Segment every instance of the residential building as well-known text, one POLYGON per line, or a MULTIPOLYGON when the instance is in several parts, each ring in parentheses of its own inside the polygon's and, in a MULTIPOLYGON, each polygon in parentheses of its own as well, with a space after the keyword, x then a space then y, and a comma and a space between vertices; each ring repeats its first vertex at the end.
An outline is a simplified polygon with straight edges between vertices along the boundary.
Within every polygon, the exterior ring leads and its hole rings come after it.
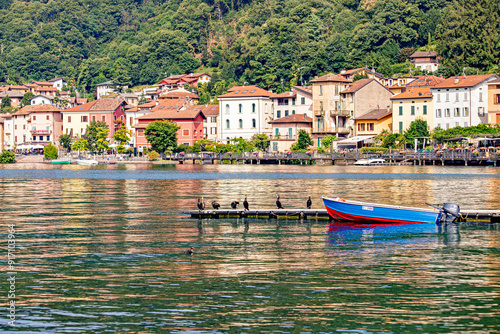
POLYGON ((68 100, 68 107, 74 107, 80 105, 82 105, 88 102, 88 100, 87 98, 83 98, 71 97, 68 100))
POLYGON ((159 99, 177 99, 181 98, 186 99, 191 99, 193 104, 197 104, 199 100, 199 96, 196 94, 190 91, 183 88, 176 88, 178 89, 174 89, 166 91, 159 95, 159 99))
POLYGON ((413 53, 410 57, 410 63, 415 66, 421 69, 422 71, 433 72, 437 71, 439 66, 439 59, 437 56, 435 51, 418 51, 413 53))
POLYGON ((404 93, 397 94, 391 98, 392 104, 392 128, 394 133, 403 133, 415 120, 420 119, 427 121, 429 130, 434 128, 434 114, 433 95, 430 87, 415 87, 407 89, 404 93))
POLYGON ((59 138, 63 131, 63 123, 61 110, 52 105, 30 105, 22 108, 20 111, 24 111, 30 113, 30 127, 29 131, 31 135, 30 140, 32 144, 39 144, 44 145, 51 143, 57 146, 59 145, 59 138))
POLYGON ((1 153, 4 149, 4 144, 5 140, 4 133, 4 118, 2 117, 0 117, 0 151, 1 153))
POLYGON ((218 142, 220 138, 219 137, 220 132, 219 127, 220 129, 219 118, 219 105, 205 105, 202 111, 206 118, 204 126, 204 132, 205 138, 213 141, 218 142))
POLYGON ((406 89, 406 86, 417 79, 419 78, 411 75, 409 76, 382 78, 381 83, 391 91, 394 95, 398 94, 402 92, 406 89))
POLYGON ((305 114, 293 114, 275 119, 269 122, 272 126, 272 134, 270 137, 270 150, 277 152, 289 151, 291 147, 297 140, 299 131, 304 130, 311 133, 313 119, 305 114))
POLYGON ((151 113, 154 108, 159 105, 159 101, 151 101, 144 104, 136 106, 125 106, 125 122, 127 129, 130 133, 130 137, 131 139, 129 143, 132 147, 137 147, 136 142, 136 134, 135 136, 136 129, 135 127, 138 123, 138 118, 147 114, 151 113))
POLYGON ((386 109, 375 109, 355 119, 355 132, 356 136, 373 136, 377 135, 381 133, 385 130, 392 134, 392 111, 390 107, 386 109))
POLYGON ((162 91, 165 91, 184 87, 185 83, 192 87, 196 87, 198 84, 209 83, 211 80, 211 76, 206 73, 189 73, 191 74, 175 75, 171 75, 157 83, 156 85, 158 85, 162 91))
POLYGON ((459 126, 465 127, 470 126, 475 126, 482 123, 488 123, 488 83, 492 81, 500 78, 497 74, 486 74, 480 75, 457 76, 449 78, 431 88, 433 97, 434 111, 434 127, 438 127, 447 129, 459 126))
POLYGON ((118 89, 119 85, 117 82, 113 81, 106 81, 108 82, 101 83, 97 85, 96 86, 97 95, 97 99, 101 99, 104 96, 116 91, 118 89))
POLYGON ((385 109, 384 110, 390 109, 392 104, 390 98, 394 95, 391 91, 381 83, 375 79, 361 79, 350 84, 346 89, 342 90, 341 95, 342 100, 340 104, 338 104, 338 109, 334 111, 334 115, 337 124, 343 124, 344 127, 347 127, 351 136, 355 135, 356 131, 355 119, 373 110, 385 109), (343 121, 343 117, 348 117, 347 122, 343 121))
POLYGON ((56 96, 57 88, 50 86, 51 87, 43 86, 37 86, 39 87, 35 87, 34 92, 35 95, 43 95, 47 96, 54 97, 56 96))
POLYGON ((54 104, 53 99, 54 101, 54 97, 52 96, 41 95, 37 95, 30 99, 30 100, 31 105, 52 105, 54 104))
POLYGON ((312 111, 312 88, 308 87, 294 86, 291 91, 286 92, 281 94, 274 94, 270 96, 272 103, 274 119, 284 117, 295 114, 305 114, 312 119, 313 114, 312 111))
POLYGON ((488 82, 488 123, 494 125, 500 125, 500 79, 499 79, 488 82))
POLYGON ((10 98, 12 107, 18 108, 23 97, 25 93, 23 91, 17 90, 7 90, 9 91, 1 92, 0 93, 0 100, 5 97, 7 96, 10 98))
POLYGON ((30 142, 31 138, 30 129, 30 113, 25 109, 23 108, 12 114, 4 114, 5 134, 5 149, 13 149, 17 146, 26 143, 30 142))
POLYGON ((118 96, 123 99, 124 99, 128 106, 137 106, 138 104, 139 98, 137 94, 133 93, 122 93, 118 96))
POLYGON ((347 89, 352 81, 342 76, 331 73, 311 80, 312 86, 313 108, 313 124, 312 135, 316 146, 322 146, 322 138, 329 135, 335 135, 338 137, 346 137, 350 132, 347 126, 347 118, 350 117, 350 113, 342 108, 341 103, 341 92, 347 89))
POLYGON ((382 81, 385 77, 381 74, 376 72, 373 68, 371 70, 367 67, 361 67, 363 68, 359 68, 348 70, 342 70, 340 74, 343 77, 348 80, 353 80, 355 75, 361 75, 367 77, 365 78, 370 78, 374 79, 378 81, 382 81))
POLYGON ((406 85, 406 88, 421 87, 433 87, 442 82, 445 80, 443 77, 439 77, 432 75, 425 75, 421 76, 418 76, 414 78, 416 79, 412 81, 406 85))
POLYGON ((63 87, 67 85, 67 83, 63 80, 65 79, 59 78, 55 78, 47 81, 52 84, 52 86, 58 90, 59 91, 61 91, 63 87))
POLYGON ((270 97, 274 94, 255 85, 248 86, 239 86, 233 87, 225 94, 218 96, 220 108, 220 119, 221 131, 220 138, 228 142, 234 138, 250 139, 253 135, 264 133, 270 135, 272 129, 269 123, 273 118, 272 103, 270 97))
POLYGON ((193 105, 182 105, 180 100, 170 100, 159 106, 154 108, 154 111, 138 118, 138 122, 135 126, 136 130, 135 135, 135 142, 140 152, 146 147, 150 147, 150 144, 148 143, 144 133, 149 123, 156 121, 172 121, 180 127, 177 133, 178 145, 189 145, 191 146, 196 142, 204 138, 203 127, 205 117, 202 111, 203 106, 193 105))

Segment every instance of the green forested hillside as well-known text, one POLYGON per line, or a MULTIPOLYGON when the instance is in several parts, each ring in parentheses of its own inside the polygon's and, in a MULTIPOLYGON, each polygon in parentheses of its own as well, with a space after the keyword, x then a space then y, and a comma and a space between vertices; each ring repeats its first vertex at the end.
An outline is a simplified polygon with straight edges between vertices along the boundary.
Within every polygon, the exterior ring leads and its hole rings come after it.
POLYGON ((397 73, 408 73, 409 67, 405 62, 410 54, 421 47, 434 48, 443 58, 445 76, 460 73, 465 69, 473 72, 498 71, 500 15, 500 2, 496 0, 469 0, 465 1, 429 0, 227 0, 220 1, 203 0, 47 0, 33 1, 0 0, 0 81, 6 78, 12 82, 49 79, 55 76, 62 76, 74 83, 82 90, 91 91, 97 83, 112 79, 128 85, 153 84, 166 75, 200 71, 213 73, 215 82, 222 81, 226 85, 231 82, 257 84, 262 87, 279 91, 326 72, 367 65, 386 75, 397 73))

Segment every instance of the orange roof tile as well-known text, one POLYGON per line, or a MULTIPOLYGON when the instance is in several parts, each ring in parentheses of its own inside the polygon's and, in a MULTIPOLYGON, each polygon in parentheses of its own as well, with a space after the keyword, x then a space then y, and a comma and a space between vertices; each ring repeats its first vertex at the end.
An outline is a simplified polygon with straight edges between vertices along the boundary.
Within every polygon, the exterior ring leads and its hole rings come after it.
POLYGON ((197 99, 200 97, 198 95, 190 92, 167 92, 165 93, 160 95, 159 99, 170 98, 188 98, 186 97, 197 99))
POLYGON ((268 122, 269 124, 286 123, 312 123, 312 118, 309 117, 305 114, 294 114, 276 119, 273 120, 268 122))
POLYGON ((350 84, 348 88, 340 93, 353 93, 357 91, 362 88, 368 84, 373 81, 375 81, 375 79, 360 79, 350 84))
POLYGON ((379 120, 392 115, 392 111, 391 110, 383 109, 376 109, 367 113, 356 118, 355 120, 379 120))
POLYGON ((291 90, 293 91, 289 91, 279 94, 274 94, 271 96, 270 97, 271 99, 276 98, 283 98, 296 97, 297 93, 295 90, 291 90))
POLYGON ((406 85, 406 87, 410 87, 427 86, 427 87, 434 86, 444 81, 445 79, 443 78, 431 75, 426 75, 424 76, 419 76, 413 81, 406 85))
POLYGON ((433 88, 454 88, 473 87, 493 77, 498 79, 498 75, 494 74, 485 74, 481 75, 472 75, 464 76, 454 76, 447 79, 440 83, 435 85, 433 88))
POLYGON ((293 86, 294 89, 299 90, 308 94, 312 94, 312 86, 293 86))
POLYGON ((309 81, 313 83, 320 82, 352 82, 352 81, 347 79, 340 75, 337 75, 332 73, 328 73, 328 74, 322 76, 314 79, 309 81))
POLYGON ((202 113, 204 119, 206 118, 203 114, 201 106, 191 105, 184 109, 182 109, 182 104, 175 106, 171 105, 166 108, 164 105, 156 107, 150 114, 145 115, 138 118, 140 120, 148 120, 146 119, 155 120, 163 120, 186 119, 192 119, 196 118, 199 113, 202 113))
POLYGON ((269 91, 263 89, 255 85, 251 85, 247 86, 235 86, 228 90, 228 93, 218 96, 218 98, 228 98, 249 97, 269 97, 274 94, 273 93, 269 91))
POLYGON ((431 90, 431 87, 414 87, 406 90, 406 91, 396 95, 390 98, 392 100, 407 99, 424 98, 428 99, 433 97, 431 90))
POLYGON ((64 111, 84 112, 101 111, 113 111, 117 109, 119 105, 127 103, 125 101, 118 99, 99 99, 97 100, 91 101, 81 105, 66 109, 64 111))
POLYGON ((28 114, 36 112, 60 112, 61 110, 56 107, 52 105, 27 105, 29 106, 25 106, 13 114, 15 115, 24 114, 28 114))

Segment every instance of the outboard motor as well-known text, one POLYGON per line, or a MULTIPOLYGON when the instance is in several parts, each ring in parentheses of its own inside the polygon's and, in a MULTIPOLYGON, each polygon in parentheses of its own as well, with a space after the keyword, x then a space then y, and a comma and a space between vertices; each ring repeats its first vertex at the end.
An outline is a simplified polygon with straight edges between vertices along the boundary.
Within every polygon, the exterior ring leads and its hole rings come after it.
POLYGON ((442 208, 443 215, 441 217, 441 222, 449 223, 456 222, 457 219, 460 218, 460 209, 458 204, 452 203, 445 203, 442 208))

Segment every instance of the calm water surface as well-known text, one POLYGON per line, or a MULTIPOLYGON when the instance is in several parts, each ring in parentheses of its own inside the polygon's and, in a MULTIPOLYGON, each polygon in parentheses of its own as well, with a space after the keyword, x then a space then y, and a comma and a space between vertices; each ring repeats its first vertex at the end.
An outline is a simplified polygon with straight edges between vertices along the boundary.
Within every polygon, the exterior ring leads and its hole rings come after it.
POLYGON ((432 224, 400 226, 346 226, 321 220, 288 220, 242 219, 198 220, 182 215, 180 211, 196 208, 196 199, 203 196, 208 203, 215 198, 225 209, 234 200, 248 195, 251 207, 273 207, 278 192, 285 207, 304 207, 309 194, 314 199, 313 207, 322 208, 321 195, 392 204, 425 206, 425 202, 440 203, 447 201, 459 203, 463 209, 500 209, 500 168, 408 166, 365 167, 343 166, 277 166, 221 165, 217 166, 165 165, 60 166, 18 164, 0 166, 0 214, 2 242, 0 332, 51 333, 473 333, 500 333, 500 225, 466 224, 438 227, 432 224), (7 265, 8 224, 15 224, 16 315, 15 328, 8 324, 9 269, 7 265), (196 250, 192 257, 183 254, 191 245, 196 250))

